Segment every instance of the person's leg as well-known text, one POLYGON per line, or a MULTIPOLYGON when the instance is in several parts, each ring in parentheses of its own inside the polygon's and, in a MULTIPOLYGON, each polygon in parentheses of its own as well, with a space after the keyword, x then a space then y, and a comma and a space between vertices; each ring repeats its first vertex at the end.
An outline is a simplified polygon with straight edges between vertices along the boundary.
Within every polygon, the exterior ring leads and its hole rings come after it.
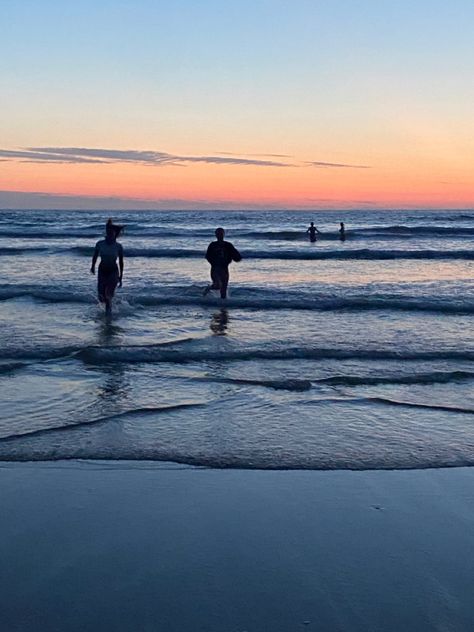
POLYGON ((219 270, 215 268, 211 267, 210 274, 212 283, 208 285, 203 294, 205 296, 212 290, 216 290, 220 289, 220 279, 219 270))
POLYGON ((211 289, 216 290, 220 289, 221 285, 221 270, 217 268, 211 268, 211 273, 212 285, 211 289))
POLYGON ((228 269, 226 269, 221 271, 220 282, 220 294, 222 299, 225 299, 227 296, 227 290, 229 279, 229 273, 228 269))
POLYGON ((97 289, 98 299, 100 303, 104 303, 106 299, 105 298, 105 279, 99 268, 98 274, 97 289))
POLYGON ((118 282, 118 270, 109 275, 106 281, 104 291, 105 303, 106 313, 110 315, 112 308, 112 301, 118 282))

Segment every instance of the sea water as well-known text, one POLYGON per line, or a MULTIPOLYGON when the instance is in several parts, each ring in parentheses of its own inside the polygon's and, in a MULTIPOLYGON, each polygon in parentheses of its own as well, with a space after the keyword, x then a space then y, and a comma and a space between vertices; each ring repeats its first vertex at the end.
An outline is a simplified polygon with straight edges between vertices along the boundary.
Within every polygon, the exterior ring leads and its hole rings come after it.
POLYGON ((123 287, 117 290, 112 319, 107 319, 96 297, 96 279, 89 271, 94 245, 103 235, 107 212, 3 211, 0 215, 0 460, 127 459, 169 461, 211 467, 339 469, 420 468, 474 465, 474 211, 206 212, 113 212, 113 220, 126 226, 120 239, 126 256, 123 287), (230 293, 226 302, 214 294, 202 297, 210 275, 204 255, 216 227, 221 225, 244 259, 231 265, 230 293), (316 243, 310 243, 305 231, 311 219, 322 233, 316 243), (346 241, 339 240, 339 221, 346 222, 346 241))

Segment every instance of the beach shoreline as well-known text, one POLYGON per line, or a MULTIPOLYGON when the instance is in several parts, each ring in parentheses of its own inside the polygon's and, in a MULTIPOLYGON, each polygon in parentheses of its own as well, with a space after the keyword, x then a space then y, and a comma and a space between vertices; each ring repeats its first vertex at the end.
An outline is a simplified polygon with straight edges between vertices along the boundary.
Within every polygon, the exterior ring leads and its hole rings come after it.
POLYGON ((471 552, 474 544, 474 470, 468 468, 398 471, 294 471, 216 470, 153 462, 71 461, 46 463, 2 463, 0 467, 1 487, 0 552, 1 556, 0 631, 145 630, 231 632, 310 630, 418 630, 466 630, 474 628, 471 552))

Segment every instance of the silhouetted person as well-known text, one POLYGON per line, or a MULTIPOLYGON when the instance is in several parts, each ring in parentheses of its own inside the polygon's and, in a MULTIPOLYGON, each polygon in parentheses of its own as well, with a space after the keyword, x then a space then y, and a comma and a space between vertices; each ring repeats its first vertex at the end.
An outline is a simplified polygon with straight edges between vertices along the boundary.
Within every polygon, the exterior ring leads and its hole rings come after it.
POLYGON ((343 222, 340 222, 340 227, 339 232, 341 241, 344 241, 346 237, 345 228, 345 226, 343 222))
POLYGON ((120 233, 123 227, 115 225, 110 218, 106 224, 106 235, 105 239, 98 241, 92 258, 91 273, 95 275, 95 267, 98 257, 101 259, 98 270, 98 298, 100 302, 105 303, 106 313, 110 315, 111 311, 112 301, 117 285, 122 286, 122 281, 124 264, 123 259, 123 249, 121 244, 116 241, 117 237, 120 233), (119 262, 119 268, 117 265, 117 258, 119 262))
POLYGON ((309 234, 309 238, 311 242, 316 242, 317 238, 317 234, 320 234, 320 231, 314 226, 314 222, 311 222, 310 225, 305 233, 309 234))
POLYGON ((212 284, 208 286, 204 292, 205 296, 210 290, 220 290, 220 295, 222 299, 226 299, 229 279, 229 273, 228 266, 233 261, 237 262, 241 261, 242 257, 233 244, 224 240, 225 233, 224 229, 219 227, 215 230, 216 241, 210 243, 207 249, 206 257, 211 266, 210 276, 211 275, 212 284))

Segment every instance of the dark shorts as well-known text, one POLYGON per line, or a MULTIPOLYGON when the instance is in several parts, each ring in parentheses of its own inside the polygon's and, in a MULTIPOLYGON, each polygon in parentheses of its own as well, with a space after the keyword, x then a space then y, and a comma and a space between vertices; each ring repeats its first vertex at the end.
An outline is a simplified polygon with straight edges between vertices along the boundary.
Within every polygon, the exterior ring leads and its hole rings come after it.
POLYGON ((214 289, 219 289, 223 284, 227 285, 229 280, 229 272, 228 267, 222 266, 212 266, 210 271, 211 277, 213 284, 214 289))
POLYGON ((112 299, 119 280, 119 271, 117 265, 111 267, 107 267, 100 264, 98 271, 98 297, 101 302, 105 302, 105 299, 112 299))

